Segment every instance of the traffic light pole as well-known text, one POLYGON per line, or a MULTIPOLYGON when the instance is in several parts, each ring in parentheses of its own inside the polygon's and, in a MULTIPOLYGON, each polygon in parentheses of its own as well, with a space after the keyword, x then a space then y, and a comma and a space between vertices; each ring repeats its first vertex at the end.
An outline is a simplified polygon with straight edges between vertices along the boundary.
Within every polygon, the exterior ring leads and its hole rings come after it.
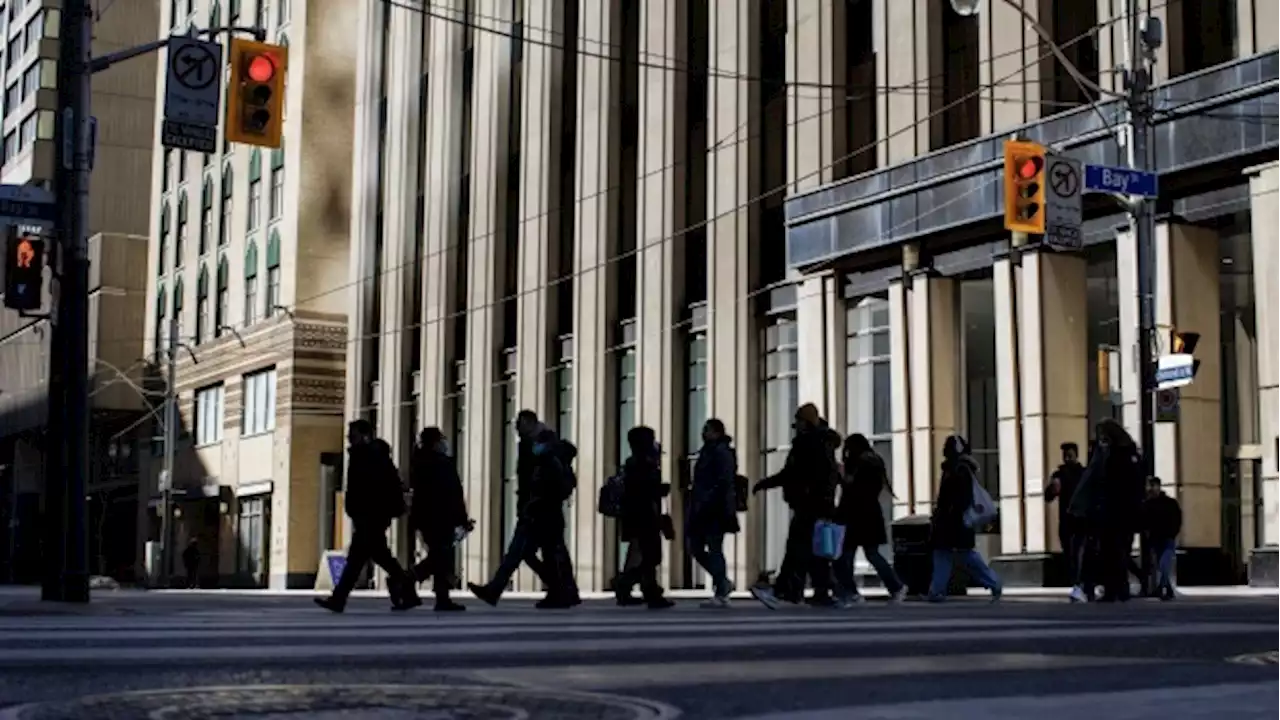
POLYGON ((164 400, 163 461, 164 482, 160 486, 162 507, 161 526, 161 566, 159 574, 164 587, 168 587, 171 570, 171 545, 172 525, 171 518, 172 508, 171 504, 173 475, 176 446, 177 413, 176 368, 177 351, 180 344, 178 319, 174 317, 169 320, 166 366, 166 387, 164 400))

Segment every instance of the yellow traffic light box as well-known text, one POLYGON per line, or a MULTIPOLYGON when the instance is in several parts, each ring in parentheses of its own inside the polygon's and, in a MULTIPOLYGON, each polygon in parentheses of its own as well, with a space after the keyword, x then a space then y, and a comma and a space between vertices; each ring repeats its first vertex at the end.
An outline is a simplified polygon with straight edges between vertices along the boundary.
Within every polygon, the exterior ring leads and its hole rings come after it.
POLYGON ((285 86, 284 85, 288 62, 288 47, 235 38, 231 40, 229 55, 230 79, 227 87, 225 137, 229 141, 277 149, 281 145, 285 86))
POLYGON ((1008 231, 1041 234, 1045 233, 1045 185, 1046 151, 1044 146, 1032 141, 1006 141, 1004 148, 1004 195, 1005 227, 1008 231))

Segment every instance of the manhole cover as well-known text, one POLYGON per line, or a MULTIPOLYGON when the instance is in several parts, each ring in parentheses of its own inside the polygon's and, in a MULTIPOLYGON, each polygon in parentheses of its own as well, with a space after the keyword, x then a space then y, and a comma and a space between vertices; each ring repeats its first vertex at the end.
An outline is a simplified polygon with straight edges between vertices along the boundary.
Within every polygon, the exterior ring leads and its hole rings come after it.
POLYGON ((86 717, 96 720, 203 720, 207 719, 288 720, 360 717, 364 720, 610 720, 671 720, 680 714, 675 708, 642 700, 614 696, 522 688, 442 685, 408 686, 352 685, 342 686, 243 686, 162 690, 91 696, 68 702, 31 705, 0 714, 0 718, 20 720, 75 720, 86 717))
POLYGON ((1267 651, 1269 652, 1252 653, 1239 655, 1227 658, 1227 661, 1235 664, 1256 665, 1273 665, 1280 664, 1280 651, 1267 651))

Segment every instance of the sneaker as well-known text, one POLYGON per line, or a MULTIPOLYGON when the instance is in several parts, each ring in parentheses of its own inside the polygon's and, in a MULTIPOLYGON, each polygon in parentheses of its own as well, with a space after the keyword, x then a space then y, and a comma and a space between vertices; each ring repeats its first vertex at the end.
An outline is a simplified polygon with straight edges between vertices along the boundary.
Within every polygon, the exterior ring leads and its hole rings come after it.
POLYGON ((501 593, 493 589, 487 585, 482 585, 474 583, 468 583, 468 588, 476 598, 481 600, 491 606, 497 606, 501 593))
POLYGON ((646 606, 649 610, 661 610, 671 608, 675 606, 675 602, 664 597, 659 597, 645 602, 646 606))
POLYGON ((345 603, 331 596, 324 598, 313 598, 315 604, 322 608, 326 609, 332 612, 340 614, 344 612, 345 607, 345 603))
POLYGON ((416 594, 396 599, 392 603, 392 609, 396 611, 406 611, 421 606, 423 602, 420 596, 416 594))
POLYGON ((704 609, 726 609, 730 608, 730 599, 726 596, 716 596, 700 604, 700 607, 704 609))
POLYGON ((764 605, 771 610, 776 610, 780 604, 771 587, 759 585, 755 585, 750 590, 752 596, 764 605))
POLYGON ((1084 603, 1088 601, 1084 591, 1080 586, 1074 586, 1070 591, 1068 596, 1070 603, 1084 603))
POLYGON ((836 603, 836 608, 845 610, 850 609, 866 602, 865 598, 859 594, 839 599, 836 603))
POLYGON ((633 607, 645 604, 643 598, 628 594, 626 595, 618 595, 616 598, 616 604, 620 607, 633 607))
POLYGON ((889 604, 900 604, 906 599, 906 588, 901 588, 889 594, 889 604))

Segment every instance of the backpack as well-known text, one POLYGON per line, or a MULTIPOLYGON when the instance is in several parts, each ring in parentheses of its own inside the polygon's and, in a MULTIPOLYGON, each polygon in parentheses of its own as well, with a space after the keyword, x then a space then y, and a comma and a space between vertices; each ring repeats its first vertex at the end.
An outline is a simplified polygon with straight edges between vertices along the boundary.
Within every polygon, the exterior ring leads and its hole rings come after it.
POLYGON ((622 516, 625 485, 625 475, 623 470, 619 469, 617 473, 609 477, 600 487, 597 507, 598 513, 605 517, 612 518, 618 518, 622 516))

